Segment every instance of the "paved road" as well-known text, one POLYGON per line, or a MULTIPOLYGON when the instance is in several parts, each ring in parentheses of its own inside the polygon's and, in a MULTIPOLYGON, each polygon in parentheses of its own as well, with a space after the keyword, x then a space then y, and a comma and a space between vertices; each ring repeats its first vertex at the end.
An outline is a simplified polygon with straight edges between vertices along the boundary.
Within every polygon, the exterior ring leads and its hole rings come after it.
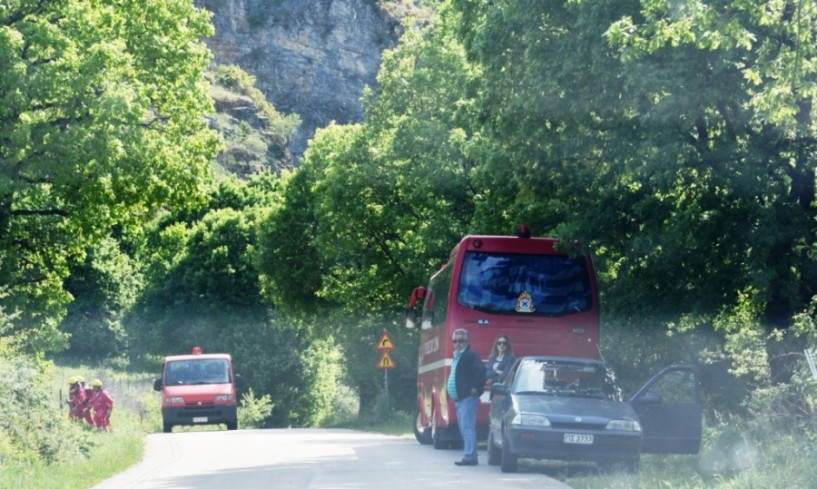
POLYGON ((435 450, 431 447, 419 445, 412 439, 347 430, 303 429, 207 431, 147 435, 145 459, 131 469, 98 485, 93 489, 161 489, 178 488, 215 489, 239 488, 310 489, 425 489, 458 487, 471 488, 493 487, 505 489, 569 489, 569 487, 549 477, 534 466, 527 469, 520 464, 520 474, 502 474, 499 468, 485 464, 485 451, 480 451, 481 465, 474 467, 459 467, 452 464, 462 456, 459 450, 435 450))

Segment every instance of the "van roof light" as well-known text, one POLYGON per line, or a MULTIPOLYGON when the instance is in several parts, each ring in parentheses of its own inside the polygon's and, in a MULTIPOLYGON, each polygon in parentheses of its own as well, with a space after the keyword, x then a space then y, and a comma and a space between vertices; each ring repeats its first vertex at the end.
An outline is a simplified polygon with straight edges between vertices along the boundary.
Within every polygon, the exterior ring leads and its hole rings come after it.
POLYGON ((194 348, 193 346, 192 353, 194 355, 200 355, 202 352, 201 348, 197 346, 195 346, 194 348))

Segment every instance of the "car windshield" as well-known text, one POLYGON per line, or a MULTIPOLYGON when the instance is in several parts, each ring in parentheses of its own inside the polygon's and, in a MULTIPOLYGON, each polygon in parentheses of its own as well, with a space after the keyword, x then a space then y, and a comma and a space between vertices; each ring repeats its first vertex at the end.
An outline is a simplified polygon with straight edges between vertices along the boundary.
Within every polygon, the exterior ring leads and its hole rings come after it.
POLYGON ((613 372, 598 362, 584 362, 580 360, 554 360, 526 359, 520 363, 514 377, 512 390, 516 394, 525 395, 529 394, 595 398, 622 401, 621 390, 617 384, 613 372))
POLYGON ((190 360, 180 360, 168 362, 166 368, 166 384, 171 385, 221 384, 230 382, 229 377, 228 362, 224 359, 192 359, 190 360))
POLYGON ((519 314, 554 317, 586 311, 592 308, 592 294, 588 271, 584 257, 572 257, 560 255, 537 255, 470 252, 465 257, 460 278, 457 299, 460 305, 485 312, 497 314, 519 314))

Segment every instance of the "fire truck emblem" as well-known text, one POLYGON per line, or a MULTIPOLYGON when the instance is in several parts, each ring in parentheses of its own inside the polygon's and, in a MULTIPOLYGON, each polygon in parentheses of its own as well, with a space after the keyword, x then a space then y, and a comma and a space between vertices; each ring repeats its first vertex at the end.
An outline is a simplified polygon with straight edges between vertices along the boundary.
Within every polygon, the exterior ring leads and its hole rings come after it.
POLYGON ((518 312, 527 313, 531 313, 535 312, 535 308, 532 297, 527 291, 523 291, 518 297, 517 302, 515 309, 518 312))

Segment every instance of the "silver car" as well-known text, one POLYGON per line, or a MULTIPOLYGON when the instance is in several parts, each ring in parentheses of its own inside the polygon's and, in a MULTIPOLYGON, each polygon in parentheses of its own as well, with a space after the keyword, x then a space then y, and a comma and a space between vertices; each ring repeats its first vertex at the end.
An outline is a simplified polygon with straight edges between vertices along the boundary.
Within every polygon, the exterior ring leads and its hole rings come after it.
POLYGON ((503 472, 516 472, 519 458, 525 458, 596 462, 605 467, 622 465, 629 471, 637 471, 641 452, 662 453, 697 453, 701 436, 701 405, 695 368, 688 366, 675 366, 666 368, 651 378, 629 401, 624 399, 612 371, 601 360, 548 356, 529 356, 518 359, 502 383, 496 383, 491 386, 490 428, 488 438, 488 464, 501 466, 503 472))

